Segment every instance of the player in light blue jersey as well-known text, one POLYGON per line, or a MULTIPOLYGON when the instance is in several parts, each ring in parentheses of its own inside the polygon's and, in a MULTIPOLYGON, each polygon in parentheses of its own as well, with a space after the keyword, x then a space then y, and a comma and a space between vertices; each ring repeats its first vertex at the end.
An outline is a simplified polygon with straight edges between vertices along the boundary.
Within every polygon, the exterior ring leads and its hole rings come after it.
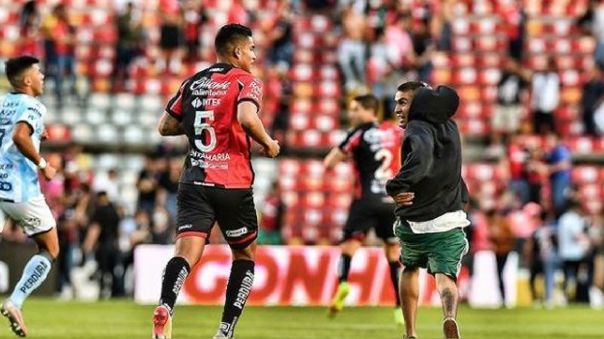
POLYGON ((46 138, 43 120, 47 109, 35 98, 43 93, 43 75, 38 65, 39 60, 30 56, 22 56, 6 61, 6 75, 13 90, 0 100, 0 233, 8 219, 19 225, 29 237, 33 238, 38 245, 39 253, 33 256, 26 265, 22 275, 9 298, 3 302, 0 311, 9 320, 11 328, 16 335, 24 337, 28 334, 21 311, 23 303, 33 290, 40 286, 46 278, 51 268, 52 262, 58 257, 59 249, 55 220, 41 192, 38 177, 38 170, 48 181, 54 177, 56 170, 39 155, 40 141, 46 138))

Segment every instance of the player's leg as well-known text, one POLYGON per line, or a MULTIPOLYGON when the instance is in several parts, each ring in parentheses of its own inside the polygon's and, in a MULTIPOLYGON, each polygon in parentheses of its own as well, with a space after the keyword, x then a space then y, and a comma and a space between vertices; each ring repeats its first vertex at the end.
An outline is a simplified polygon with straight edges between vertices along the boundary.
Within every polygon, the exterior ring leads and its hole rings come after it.
POLYGON ((393 211, 394 209, 394 205, 381 203, 378 216, 379 222, 376 229, 376 234, 384 243, 384 250, 387 261, 388 261, 390 277, 392 283, 393 291, 395 296, 396 306, 394 310, 394 320, 397 325, 403 326, 404 322, 402 313, 399 288, 400 270, 401 266, 399 261, 400 253, 400 246, 397 238, 394 232, 394 227, 395 219, 393 211))
POLYGON ((174 255, 167 263, 163 273, 161 293, 159 305, 154 311, 153 320, 153 339, 171 339, 172 323, 172 317, 176 300, 185 280, 192 268, 199 260, 203 252, 207 237, 214 222, 214 212, 203 189, 192 185, 180 184, 178 194, 177 236, 174 255))
POLYGON ((356 252, 362 245, 361 241, 353 235, 353 233, 345 230, 344 241, 340 244, 341 252, 337 267, 338 283, 336 291, 330 305, 328 314, 331 318, 343 309, 345 299, 350 292, 350 288, 348 284, 348 279, 351 266, 351 262, 353 257, 356 252))
POLYGON ((419 268, 426 267, 428 258, 425 248, 425 235, 419 234, 414 234, 407 222, 397 219, 394 225, 394 231, 400 242, 400 260, 403 266, 403 271, 400 278, 399 284, 399 288, 406 333, 406 338, 417 338, 416 327, 417 310, 419 295, 419 268))
POLYGON ((461 267, 461 261, 463 257, 469 250, 469 246, 462 228, 457 228, 445 232, 426 234, 429 239, 426 244, 429 250, 428 267, 429 272, 435 275, 437 288, 440 294, 444 317, 443 326, 443 331, 445 338, 460 338, 458 326, 456 319, 459 295, 456 280, 461 267))
POLYGON ((167 339, 171 338, 172 324, 172 317, 176 300, 183 285, 192 268, 200 259, 204 248, 206 239, 202 236, 187 236, 176 239, 175 250, 174 256, 167 263, 163 274, 160 300, 159 305, 154 311, 153 320, 154 325, 152 338, 157 339, 167 339))
POLYGON ((388 261, 390 277, 392 284, 396 304, 395 308, 394 317, 395 323, 402 326, 404 324, 403 317, 401 310, 401 304, 399 283, 400 277, 400 270, 401 266, 399 261, 400 251, 400 247, 398 242, 385 242, 384 247, 385 254, 388 261))
POLYGON ((220 326, 214 338, 232 338, 237 322, 241 316, 250 292, 251 292, 254 278, 256 241, 254 240, 250 245, 242 249, 232 249, 233 259, 229 280, 227 285, 225 302, 220 326))
POLYGON ((1 313, 8 318, 11 325, 11 329, 19 336, 26 336, 27 331, 21 311, 23 304, 29 295, 45 281, 59 252, 58 238, 55 221, 49 208, 43 198, 39 198, 23 203, 12 204, 7 206, 7 213, 23 228, 24 232, 36 242, 39 252, 30 259, 25 266, 21 277, 8 299, 2 304, 1 313))
POLYGON ((252 189, 240 189, 234 190, 214 189, 213 194, 217 220, 225 239, 231 248, 233 256, 233 260, 229 278, 226 289, 226 297, 220 325, 214 338, 232 338, 237 324, 240 318, 252 288, 254 279, 256 240, 258 232, 257 217, 253 199, 252 189))
POLYGON ((341 252, 337 267, 338 285, 329 307, 328 316, 333 317, 343 309, 345 300, 350 291, 348 280, 352 259, 357 250, 361 247, 363 239, 365 238, 368 230, 376 225, 376 222, 372 215, 371 206, 359 200, 354 200, 350 206, 348 218, 344 226, 343 235, 343 239, 340 246, 341 252))
POLYGON ((458 291, 456 283, 454 279, 447 275, 442 273, 437 273, 435 276, 437 288, 441 298, 444 318, 443 329, 444 335, 446 339, 455 338, 460 338, 458 326, 456 321, 458 301, 458 291))
POLYGON ((408 338, 413 338, 417 337, 416 326, 417 310, 419 295, 419 267, 404 267, 399 284, 401 300, 405 326, 406 336, 408 338))

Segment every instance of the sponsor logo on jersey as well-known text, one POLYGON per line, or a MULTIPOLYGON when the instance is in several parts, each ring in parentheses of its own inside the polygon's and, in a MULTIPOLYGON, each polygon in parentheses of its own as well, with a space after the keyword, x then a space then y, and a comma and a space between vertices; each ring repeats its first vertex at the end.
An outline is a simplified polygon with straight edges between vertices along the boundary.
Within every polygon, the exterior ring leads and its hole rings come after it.
POLYGON ((190 229, 194 226, 191 224, 184 224, 186 225, 182 225, 178 227, 179 232, 180 231, 186 229, 190 229))
POLYGON ((192 83, 189 88, 191 91, 195 91, 200 89, 219 90, 226 90, 230 87, 230 83, 229 81, 217 82, 209 78, 204 77, 202 78, 197 80, 192 83))
POLYGON ((248 233, 248 229, 245 227, 240 228, 235 230, 227 230, 224 234, 228 237, 238 237, 244 235, 248 233))
POLYGON ((191 103, 194 108, 198 108, 202 106, 202 103, 200 99, 198 98, 196 98, 196 99, 191 102, 193 103, 191 103))

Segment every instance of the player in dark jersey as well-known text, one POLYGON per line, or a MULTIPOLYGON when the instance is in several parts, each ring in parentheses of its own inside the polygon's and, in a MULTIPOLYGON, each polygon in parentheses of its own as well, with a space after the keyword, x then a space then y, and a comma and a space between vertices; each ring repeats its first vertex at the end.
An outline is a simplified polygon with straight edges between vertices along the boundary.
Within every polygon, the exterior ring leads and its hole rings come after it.
POLYGON ((341 246, 342 251, 338 269, 339 286, 329 309, 331 317, 343 309, 344 301, 349 292, 349 286, 347 282, 352 257, 360 246, 368 231, 373 228, 378 236, 383 240, 385 253, 389 263, 390 273, 397 304, 394 313, 396 323, 402 325, 403 321, 398 291, 399 247, 397 239, 393 232, 395 202, 386 194, 385 184, 400 168, 400 147, 402 132, 395 123, 387 120, 379 125, 376 116, 380 104, 374 95, 362 95, 354 98, 349 105, 348 118, 352 127, 346 138, 338 147, 334 147, 324 159, 324 163, 327 168, 332 168, 340 162, 349 159, 353 160, 356 175, 355 186, 355 196, 350 208, 348 219, 344 227, 344 234, 341 246))
POLYGON ((199 260, 214 222, 218 224, 233 253, 233 259, 221 323, 214 338, 231 338, 251 290, 254 277, 254 257, 257 233, 257 219, 253 199, 252 186, 254 179, 250 152, 251 138, 262 146, 264 154, 269 157, 276 157, 280 150, 278 143, 267 134, 258 116, 263 92, 263 83, 250 74, 250 67, 256 58, 251 29, 237 24, 229 24, 220 28, 215 40, 217 63, 185 80, 175 96, 170 100, 158 126, 161 135, 186 135, 189 142, 189 151, 180 180, 178 195, 177 237, 174 256, 167 264, 163 277, 160 304, 155 310, 153 318, 153 338, 171 338, 172 314, 177 296, 190 270, 199 260))

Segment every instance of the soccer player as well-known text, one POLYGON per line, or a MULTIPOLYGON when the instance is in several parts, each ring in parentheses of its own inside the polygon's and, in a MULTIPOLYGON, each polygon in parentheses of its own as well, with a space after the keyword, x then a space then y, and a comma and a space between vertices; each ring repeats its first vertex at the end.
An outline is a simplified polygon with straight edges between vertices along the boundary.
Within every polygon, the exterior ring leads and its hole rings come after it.
POLYGON ((0 233, 8 218, 19 225, 29 237, 33 238, 40 251, 27 262, 22 275, 9 298, 3 302, 0 311, 8 320, 12 330, 17 336, 25 337, 28 331, 21 312, 24 301, 32 292, 44 282, 59 251, 56 222, 40 190, 38 170, 48 181, 55 176, 56 170, 39 155, 40 141, 46 138, 44 127, 45 106, 35 98, 43 93, 44 77, 38 65, 39 60, 30 56, 22 56, 6 61, 6 75, 13 90, 0 100, 0 233))
POLYGON ((362 95, 354 98, 349 104, 348 118, 352 128, 343 142, 337 147, 333 148, 323 161, 326 168, 332 168, 340 162, 352 159, 357 176, 355 183, 355 197, 350 207, 348 219, 344 227, 344 233, 338 270, 339 285, 329 308, 329 315, 333 316, 342 310, 350 288, 347 282, 353 255, 359 249, 368 231, 374 227, 377 236, 383 240, 385 254, 389 264, 391 278, 397 305, 394 311, 395 322, 402 326, 403 321, 398 290, 398 274, 400 266, 398 259, 400 251, 397 239, 393 231, 395 202, 386 194, 385 184, 398 170, 400 166, 399 152, 402 132, 392 121, 386 120, 379 125, 376 117, 379 107, 378 99, 372 95, 362 95))
POLYGON ((171 325, 173 310, 177 296, 190 270, 200 258, 215 220, 232 250, 233 258, 221 323, 214 338, 232 338, 235 328, 251 290, 254 277, 254 258, 258 226, 252 191, 254 173, 251 166, 250 137, 262 146, 265 156, 276 157, 280 150, 278 143, 267 134, 258 116, 263 92, 263 83, 250 74, 250 68, 256 59, 254 42, 250 28, 237 24, 227 24, 219 30, 215 39, 217 63, 185 80, 176 94, 169 102, 158 126, 161 135, 186 135, 189 142, 189 151, 180 180, 178 194, 177 237, 174 257, 169 260, 164 271, 159 306, 155 309, 153 319, 153 338, 171 338, 171 325))
POLYGON ((444 317, 443 330, 445 338, 460 338, 456 319, 458 296, 456 281, 461 265, 461 259, 468 250, 468 245, 463 228, 470 225, 463 208, 468 199, 467 189, 461 177, 461 144, 458 129, 452 118, 459 106, 459 97, 453 89, 442 85, 434 90, 421 82, 406 82, 399 86, 395 95, 395 112, 405 133, 401 153, 404 160, 400 172, 386 184, 387 193, 397 202, 395 232, 401 243, 401 261, 404 267, 400 283, 401 295, 407 338, 416 338, 416 315, 419 291, 419 267, 426 268, 435 277, 443 308, 444 317))

